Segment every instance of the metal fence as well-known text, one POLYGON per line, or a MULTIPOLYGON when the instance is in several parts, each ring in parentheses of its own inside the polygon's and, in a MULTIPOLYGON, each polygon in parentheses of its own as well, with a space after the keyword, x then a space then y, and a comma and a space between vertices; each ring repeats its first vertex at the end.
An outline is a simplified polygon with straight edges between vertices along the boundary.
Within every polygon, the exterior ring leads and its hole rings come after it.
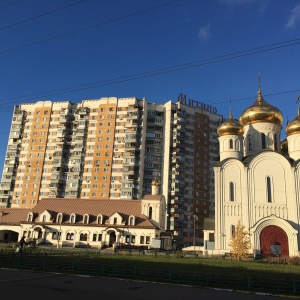
MULTIPOLYGON (((141 266, 101 263, 95 263, 95 260, 83 259, 65 260, 57 259, 53 256, 41 255, 29 256, 31 255, 16 256, 12 253, 4 253, 0 253, 0 267, 48 272, 57 272, 70 274, 93 275, 91 276, 141 280, 146 281, 176 284, 180 284, 203 287, 230 289, 238 291, 243 291, 267 293, 279 295, 285 295, 300 296, 300 280, 292 277, 288 278, 278 278, 278 279, 248 275, 243 276, 221 273, 206 273, 203 271, 195 271, 175 270, 153 267, 139 267, 141 266)), ((85 252, 75 252, 78 254, 85 252)), ((55 255, 59 255, 58 251, 55 255)))

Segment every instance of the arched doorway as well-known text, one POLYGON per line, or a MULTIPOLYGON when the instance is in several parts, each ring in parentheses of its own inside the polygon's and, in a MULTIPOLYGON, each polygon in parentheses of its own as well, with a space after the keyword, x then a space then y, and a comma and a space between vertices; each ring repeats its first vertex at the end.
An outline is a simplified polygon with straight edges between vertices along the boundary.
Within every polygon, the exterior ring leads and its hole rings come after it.
POLYGON ((116 233, 113 231, 112 231, 109 236, 109 247, 112 247, 113 245, 116 241, 116 233))
POLYGON ((260 237, 260 241, 261 253, 264 254, 280 254, 284 256, 289 256, 289 252, 288 239, 286 232, 281 228, 275 225, 271 225, 266 227, 261 231, 260 237))

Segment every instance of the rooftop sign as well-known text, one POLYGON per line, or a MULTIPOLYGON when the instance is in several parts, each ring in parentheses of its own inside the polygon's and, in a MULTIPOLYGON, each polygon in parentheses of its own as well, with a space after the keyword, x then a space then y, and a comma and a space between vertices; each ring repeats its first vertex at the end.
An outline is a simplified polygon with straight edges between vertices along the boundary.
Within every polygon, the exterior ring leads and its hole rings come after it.
POLYGON ((217 108, 205 103, 190 99, 187 99, 186 96, 187 95, 181 94, 178 97, 178 102, 182 103, 182 104, 197 108, 201 108, 212 113, 217 114, 217 108))

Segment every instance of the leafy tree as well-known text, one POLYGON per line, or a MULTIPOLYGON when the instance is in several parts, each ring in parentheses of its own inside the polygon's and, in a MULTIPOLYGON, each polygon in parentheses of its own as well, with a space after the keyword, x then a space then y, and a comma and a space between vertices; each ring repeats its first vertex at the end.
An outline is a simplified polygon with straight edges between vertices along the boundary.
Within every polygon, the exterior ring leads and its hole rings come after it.
POLYGON ((238 223, 232 235, 229 245, 232 249, 232 255, 239 260, 244 258, 248 256, 251 248, 250 233, 246 230, 244 224, 243 226, 239 220, 238 223))

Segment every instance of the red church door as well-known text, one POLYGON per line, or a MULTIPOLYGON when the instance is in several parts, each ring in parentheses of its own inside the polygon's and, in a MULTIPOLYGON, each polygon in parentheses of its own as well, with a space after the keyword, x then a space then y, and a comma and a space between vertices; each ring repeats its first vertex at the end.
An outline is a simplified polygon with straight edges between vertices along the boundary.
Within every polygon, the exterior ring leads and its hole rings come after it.
POLYGON ((279 227, 274 225, 271 225, 266 227, 261 231, 260 238, 261 254, 280 254, 284 256, 289 256, 288 239, 287 235, 283 229, 279 227))

